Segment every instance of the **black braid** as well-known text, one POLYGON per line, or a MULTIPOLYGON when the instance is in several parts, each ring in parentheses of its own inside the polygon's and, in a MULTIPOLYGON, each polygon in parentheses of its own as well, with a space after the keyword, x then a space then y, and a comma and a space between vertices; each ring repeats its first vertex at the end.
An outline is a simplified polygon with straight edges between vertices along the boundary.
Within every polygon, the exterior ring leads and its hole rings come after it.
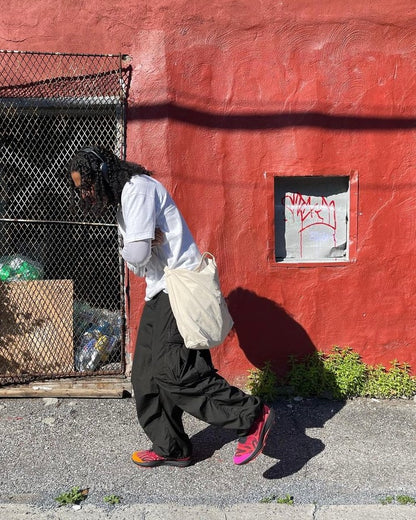
POLYGON ((93 213, 99 215, 103 213, 106 206, 111 205, 115 206, 121 202, 121 195, 124 185, 133 175, 152 175, 152 173, 139 164, 134 163, 121 160, 108 150, 94 147, 95 152, 106 161, 108 169, 107 173, 104 177, 100 169, 102 163, 99 158, 94 153, 79 151, 70 161, 68 167, 68 176, 71 188, 71 208, 75 208, 75 187, 72 180, 71 173, 77 170, 81 175, 81 191, 88 192, 93 186, 95 193, 94 198, 80 198, 80 206, 83 211, 87 213, 93 213))

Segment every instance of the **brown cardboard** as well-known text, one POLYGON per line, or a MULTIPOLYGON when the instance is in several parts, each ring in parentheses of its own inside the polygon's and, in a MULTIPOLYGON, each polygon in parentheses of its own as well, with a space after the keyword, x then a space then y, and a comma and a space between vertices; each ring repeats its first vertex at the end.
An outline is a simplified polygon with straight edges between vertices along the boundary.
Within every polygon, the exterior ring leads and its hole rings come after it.
POLYGON ((37 280, 35 281, 24 281, 0 284, 0 375, 55 375, 73 373, 73 280, 37 280))

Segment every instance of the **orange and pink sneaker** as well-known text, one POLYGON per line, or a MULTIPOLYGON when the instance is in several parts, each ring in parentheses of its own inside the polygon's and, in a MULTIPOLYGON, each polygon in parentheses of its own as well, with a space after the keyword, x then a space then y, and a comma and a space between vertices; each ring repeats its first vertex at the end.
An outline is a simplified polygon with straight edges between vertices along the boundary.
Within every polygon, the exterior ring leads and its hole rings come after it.
POLYGON ((186 467, 191 465, 191 457, 188 457, 179 459, 167 457, 163 457, 157 454, 151 450, 133 451, 132 457, 132 461, 136 464, 143 467, 153 467, 165 465, 170 466, 186 467))
POLYGON ((251 427, 247 436, 239 438, 237 448, 233 460, 236 465, 241 465, 250 462, 260 454, 264 448, 269 433, 273 425, 275 416, 274 411, 267 406, 264 405, 259 417, 256 419, 251 427))

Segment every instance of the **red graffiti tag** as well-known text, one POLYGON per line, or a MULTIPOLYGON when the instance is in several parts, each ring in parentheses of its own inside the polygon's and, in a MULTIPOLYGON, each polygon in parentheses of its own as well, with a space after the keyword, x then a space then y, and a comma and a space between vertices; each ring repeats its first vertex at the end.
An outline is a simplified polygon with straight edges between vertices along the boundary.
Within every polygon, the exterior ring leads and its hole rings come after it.
MULTIPOLYGON (((303 234, 305 230, 314 226, 328 226, 332 231, 332 236, 335 248, 336 246, 336 216, 335 201, 328 201, 325 196, 315 197, 313 202, 311 196, 304 196, 299 193, 288 193, 282 200, 283 206, 289 210, 292 216, 292 222, 299 225, 300 255, 302 258, 303 250, 303 234)), ((285 217, 285 221, 289 220, 285 217)))

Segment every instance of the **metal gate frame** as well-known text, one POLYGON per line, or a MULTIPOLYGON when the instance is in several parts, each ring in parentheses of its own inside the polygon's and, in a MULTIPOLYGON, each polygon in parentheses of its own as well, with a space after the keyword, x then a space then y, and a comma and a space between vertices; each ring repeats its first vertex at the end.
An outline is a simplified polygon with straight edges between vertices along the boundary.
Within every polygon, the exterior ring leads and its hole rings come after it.
MULTIPOLYGON (((125 157, 125 114, 131 73, 130 58, 119 54, 102 55, 51 53, 0 50, 0 307, 0 389, 22 383, 39 386, 41 381, 74 378, 85 383, 85 377, 110 376, 123 377, 125 372, 125 311, 124 264, 119 252, 119 239, 114 209, 109 210, 100 218, 92 221, 78 209, 70 213, 70 197, 66 166, 73 154, 81 148, 97 145, 108 148, 121 157, 125 157)), ((72 380, 67 387, 74 388, 76 382, 72 380)))

